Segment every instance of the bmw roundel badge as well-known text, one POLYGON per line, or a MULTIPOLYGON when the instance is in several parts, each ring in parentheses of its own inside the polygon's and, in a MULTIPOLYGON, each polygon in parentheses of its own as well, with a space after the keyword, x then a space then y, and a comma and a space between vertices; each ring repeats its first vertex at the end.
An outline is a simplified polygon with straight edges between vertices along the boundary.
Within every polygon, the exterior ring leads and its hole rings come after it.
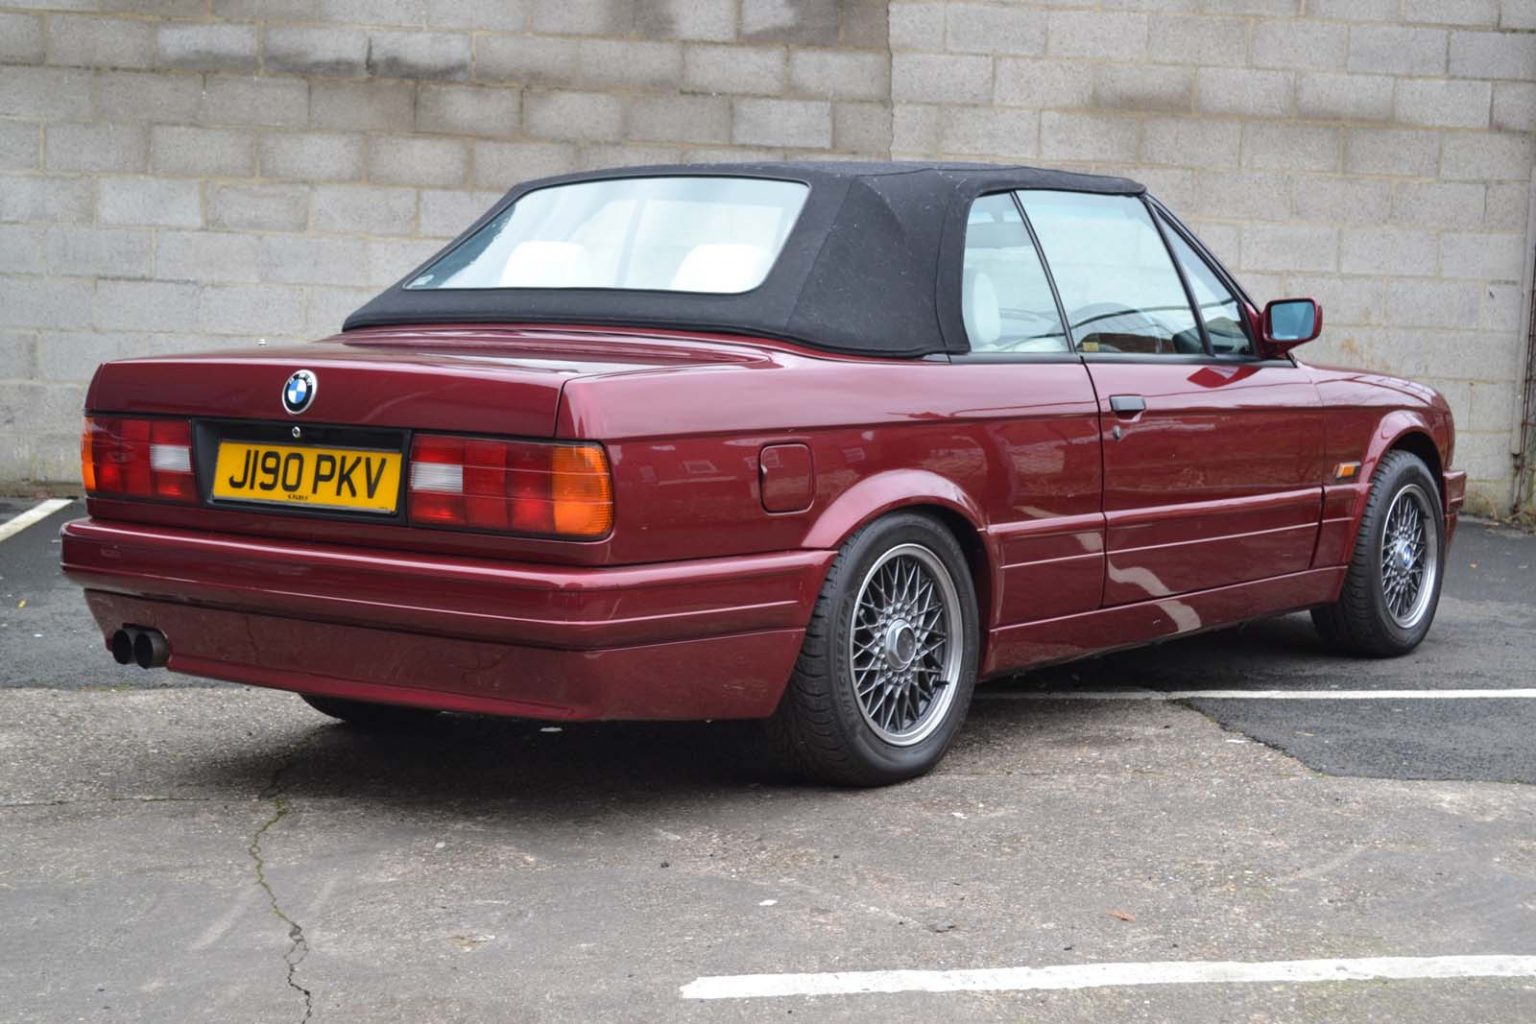
POLYGON ((288 413, 296 415, 305 411, 312 402, 318 389, 318 382, 314 373, 306 369, 302 369, 293 373, 285 382, 282 392, 283 407, 288 413))

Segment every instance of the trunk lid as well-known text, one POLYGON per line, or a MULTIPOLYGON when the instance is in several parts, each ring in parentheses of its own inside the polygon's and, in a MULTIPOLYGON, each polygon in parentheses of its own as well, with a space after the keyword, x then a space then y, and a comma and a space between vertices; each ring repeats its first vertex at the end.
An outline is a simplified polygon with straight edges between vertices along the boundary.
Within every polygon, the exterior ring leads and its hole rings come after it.
POLYGON ((574 377, 648 370, 663 366, 745 361, 748 354, 669 338, 560 330, 439 328, 358 331, 311 344, 123 360, 101 366, 86 398, 90 413, 165 415, 473 433, 541 438, 554 436, 562 388, 574 377), (300 369, 310 370, 318 381, 314 397, 300 417, 288 415, 281 396, 290 375, 300 369))
POLYGON ((613 377, 769 361, 771 354, 747 342, 684 333, 566 328, 453 326, 358 330, 312 344, 124 360, 101 365, 87 395, 87 412, 94 417, 184 417, 192 422, 192 458, 196 466, 201 500, 187 504, 99 494, 87 500, 92 517, 182 529, 364 547, 569 564, 607 564, 612 558, 612 538, 582 542, 511 532, 422 528, 409 525, 403 487, 394 514, 282 504, 259 505, 212 493, 217 480, 241 476, 249 463, 217 466, 227 441, 237 462, 241 447, 293 445, 322 449, 400 453, 400 479, 409 478, 410 437, 425 432, 573 441, 562 403, 565 384, 580 378, 613 377), (282 396, 289 377, 302 368, 313 372, 316 387, 310 404, 299 416, 287 413, 282 396))

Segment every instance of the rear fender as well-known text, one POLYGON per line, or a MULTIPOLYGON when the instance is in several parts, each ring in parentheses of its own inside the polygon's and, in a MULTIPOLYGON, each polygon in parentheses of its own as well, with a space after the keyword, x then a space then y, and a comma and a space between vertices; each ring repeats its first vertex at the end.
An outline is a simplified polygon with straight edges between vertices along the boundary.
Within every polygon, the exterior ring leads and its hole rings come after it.
POLYGON ((858 529, 886 514, 904 509, 940 508, 948 515, 951 530, 969 529, 971 536, 956 537, 970 562, 982 618, 982 633, 984 644, 993 611, 998 605, 997 575, 992 568, 1001 563, 980 508, 967 492, 949 479, 926 470, 906 469, 885 472, 863 479, 841 494, 814 520, 802 543, 803 547, 829 549, 841 547, 858 529))
POLYGON ((803 548, 838 548, 860 527, 884 514, 906 507, 921 506, 939 506, 961 516, 982 538, 986 537, 984 518, 976 502, 961 488, 951 480, 926 470, 907 469, 884 472, 865 478, 843 492, 818 515, 802 541, 803 548))

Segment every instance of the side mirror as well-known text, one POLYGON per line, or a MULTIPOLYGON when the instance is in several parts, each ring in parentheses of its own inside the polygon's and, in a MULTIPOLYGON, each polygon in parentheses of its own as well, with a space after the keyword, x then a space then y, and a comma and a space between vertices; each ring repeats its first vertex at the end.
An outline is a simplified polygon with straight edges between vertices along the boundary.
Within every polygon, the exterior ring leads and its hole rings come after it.
POLYGON ((1308 298, 1275 300, 1269 303, 1263 312, 1261 324, 1261 339, 1266 349, 1275 354, 1280 354, 1318 337, 1323 327, 1323 315, 1321 307, 1315 300, 1308 298))

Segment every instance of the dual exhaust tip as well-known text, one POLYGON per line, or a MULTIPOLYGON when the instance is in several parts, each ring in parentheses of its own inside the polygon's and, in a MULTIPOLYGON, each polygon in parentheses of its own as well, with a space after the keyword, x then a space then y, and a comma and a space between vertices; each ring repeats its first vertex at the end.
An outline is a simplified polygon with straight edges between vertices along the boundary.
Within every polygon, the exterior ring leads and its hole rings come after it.
POLYGON ((163 667, 167 664, 170 652, 169 644, 165 636, 158 630, 129 626, 125 626, 112 634, 111 649, 114 659, 121 665, 136 663, 143 669, 163 667))

